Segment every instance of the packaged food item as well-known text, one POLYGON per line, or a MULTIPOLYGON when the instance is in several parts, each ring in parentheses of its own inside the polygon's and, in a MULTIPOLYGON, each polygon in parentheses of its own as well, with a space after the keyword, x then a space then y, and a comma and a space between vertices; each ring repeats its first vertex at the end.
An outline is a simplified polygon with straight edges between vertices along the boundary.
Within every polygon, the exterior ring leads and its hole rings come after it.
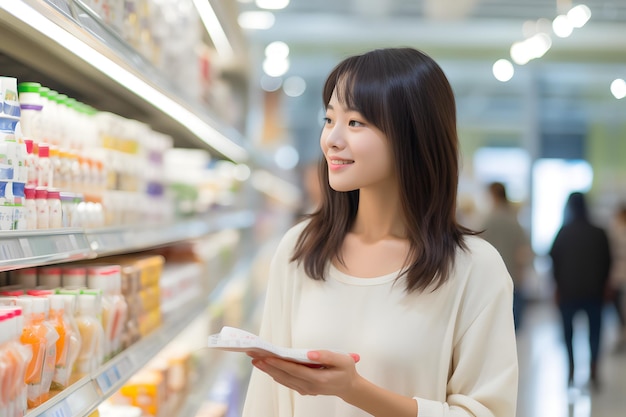
POLYGON ((91 292, 85 293, 82 290, 77 299, 77 315, 76 319, 81 339, 81 346, 76 364, 76 370, 79 375, 85 375, 97 370, 104 360, 104 343, 105 335, 101 320, 101 312, 100 299, 95 293, 91 292))
POLYGON ((60 294, 53 294, 48 296, 50 303, 50 320, 54 326, 59 336, 56 345, 56 357, 54 374, 52 380, 51 389, 58 390, 64 389, 70 385, 70 379, 73 367, 78 355, 78 351, 76 343, 77 336, 74 332, 79 330, 73 329, 67 314, 65 312, 65 296, 60 294))
POLYGON ((22 296, 16 300, 25 313, 24 329, 20 338, 21 343, 31 346, 33 354, 26 370, 25 379, 27 386, 27 403, 29 408, 35 407, 47 401, 54 371, 56 356, 56 342, 59 336, 55 329, 46 321, 48 308, 48 300, 42 297, 22 296))
POLYGON ((0 364, 0 380, 2 383, 0 397, 0 410, 4 409, 8 417, 20 416, 24 415, 27 408, 26 401, 26 385, 24 381, 26 369, 26 367, 32 356, 32 352, 30 346, 23 345, 19 341, 23 326, 22 313, 21 307, 13 306, 0 306, 0 364), (4 378, 2 375, 4 370, 4 378))
POLYGON ((121 342, 123 338, 124 324, 128 315, 128 306, 124 298, 121 293, 121 265, 94 265, 88 267, 88 287, 102 290, 103 295, 102 299, 103 303, 103 326, 105 331, 106 341, 106 346, 105 357, 108 358, 118 353, 121 349, 121 342))

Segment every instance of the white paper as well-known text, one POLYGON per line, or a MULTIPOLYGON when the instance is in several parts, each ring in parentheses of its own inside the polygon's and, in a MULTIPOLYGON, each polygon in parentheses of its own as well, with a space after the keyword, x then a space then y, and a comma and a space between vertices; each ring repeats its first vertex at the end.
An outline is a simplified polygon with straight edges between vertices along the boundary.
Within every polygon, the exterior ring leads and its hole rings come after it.
POLYGON ((284 359, 305 364, 320 364, 307 358, 307 352, 311 349, 299 349, 282 347, 276 346, 262 339, 258 336, 249 332, 236 328, 224 326, 220 333, 209 336, 208 347, 229 351, 248 352, 254 352, 262 356, 277 356, 284 359))

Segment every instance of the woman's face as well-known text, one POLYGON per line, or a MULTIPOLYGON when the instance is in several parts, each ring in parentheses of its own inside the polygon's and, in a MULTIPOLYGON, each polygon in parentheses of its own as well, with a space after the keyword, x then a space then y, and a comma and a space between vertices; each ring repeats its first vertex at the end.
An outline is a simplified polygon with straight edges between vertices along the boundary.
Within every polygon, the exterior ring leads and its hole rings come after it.
POLYGON ((386 188, 391 184, 395 184, 395 171, 393 167, 393 160, 387 138, 381 131, 366 120, 359 112, 345 107, 344 103, 339 102, 335 90, 327 106, 325 121, 320 140, 321 148, 328 164, 330 186, 336 191, 345 192, 354 190, 381 187, 386 188))

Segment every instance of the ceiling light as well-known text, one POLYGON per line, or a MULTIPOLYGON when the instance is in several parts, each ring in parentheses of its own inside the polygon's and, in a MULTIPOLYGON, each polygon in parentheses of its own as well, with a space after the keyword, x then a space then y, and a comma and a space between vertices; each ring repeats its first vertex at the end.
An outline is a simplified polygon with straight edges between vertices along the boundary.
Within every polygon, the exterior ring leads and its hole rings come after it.
POLYGON ((514 68, 511 62, 505 59, 500 59, 493 64, 492 71, 494 76, 498 81, 505 82, 509 81, 513 77, 514 73, 514 68))
POLYGON ((516 42, 511 45, 510 51, 510 55, 512 59, 516 64, 520 65, 524 65, 529 62, 531 58, 526 44, 523 42, 516 42))
POLYGON ((625 97, 626 97, 626 81, 623 79, 618 79, 620 78, 616 79, 611 83, 610 88, 611 92, 616 99, 621 99, 625 97))
POLYGON ((573 31, 573 27, 566 15, 559 15, 553 20, 552 27, 554 32, 557 36, 562 38, 566 38, 571 35, 573 31))
POLYGON ((260 80, 261 87, 264 91, 271 92, 276 91, 281 88, 282 84, 282 78, 278 77, 274 77, 267 75, 263 75, 260 80))
POLYGON ((292 97, 299 97, 305 92, 306 88, 306 83, 304 79, 298 76, 291 76, 285 80, 283 86, 283 90, 287 96, 292 97))
POLYGON ((226 34, 209 1, 207 0, 192 0, 206 29, 208 34, 219 55, 224 59, 229 59, 234 56, 234 52, 226 34))
POLYGON ((256 0, 256 6, 262 9, 276 10, 280 10, 286 8, 289 4, 290 0, 256 0))
POLYGON ((584 26, 591 17, 591 13, 590 8, 583 4, 581 4, 574 7, 567 13, 567 17, 569 21, 574 28, 580 28, 584 26))
POLYGON ((287 44, 281 41, 276 41, 267 45, 265 49, 265 57, 272 59, 286 59, 289 55, 290 50, 287 44))
POLYGON ((244 29, 248 29, 265 30, 270 28, 274 25, 275 21, 275 16, 271 12, 263 11, 248 11, 246 12, 242 12, 238 17, 238 24, 244 29))
POLYGON ((276 59, 266 58, 264 61, 262 66, 265 73, 272 77, 280 77, 286 73, 289 69, 290 65, 288 59, 276 59))

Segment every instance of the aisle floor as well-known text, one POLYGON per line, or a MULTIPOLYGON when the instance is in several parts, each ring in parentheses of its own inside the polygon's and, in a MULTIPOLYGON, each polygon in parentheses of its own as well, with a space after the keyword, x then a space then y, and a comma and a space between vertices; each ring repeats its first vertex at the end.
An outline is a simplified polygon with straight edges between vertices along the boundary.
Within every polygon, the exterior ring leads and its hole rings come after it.
POLYGON ((597 390, 588 384, 588 373, 589 354, 586 319, 582 316, 575 319, 574 349, 576 369, 574 387, 567 387, 567 356, 562 337, 559 312, 551 301, 539 301, 531 304, 527 308, 522 329, 518 332, 518 350, 520 369, 520 379, 517 417, 626 417, 626 350, 617 350, 618 326, 616 311, 609 307, 605 308, 599 373, 601 385, 597 390))

